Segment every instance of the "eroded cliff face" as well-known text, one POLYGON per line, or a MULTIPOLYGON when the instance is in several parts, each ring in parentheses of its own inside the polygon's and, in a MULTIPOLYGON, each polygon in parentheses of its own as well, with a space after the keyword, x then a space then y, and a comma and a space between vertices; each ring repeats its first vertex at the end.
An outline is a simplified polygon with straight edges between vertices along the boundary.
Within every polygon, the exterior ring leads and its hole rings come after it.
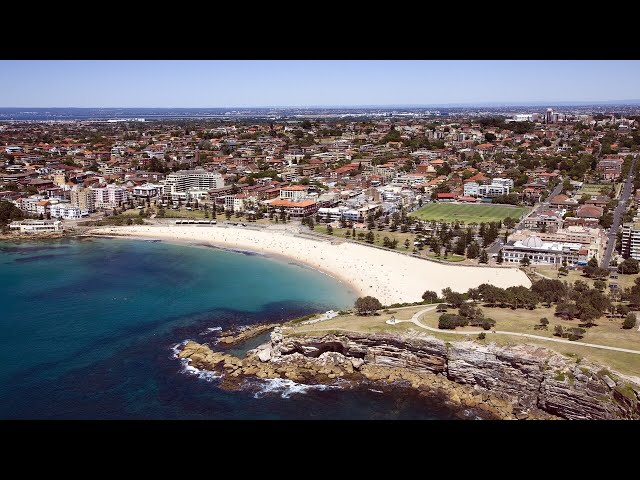
POLYGON ((564 357, 548 349, 531 345, 503 347, 466 342, 447 343, 430 336, 403 337, 389 334, 367 334, 351 333, 317 336, 293 336, 278 328, 271 334, 271 341, 251 351, 242 359, 218 352, 212 352, 208 347, 189 342, 178 356, 190 359, 194 367, 223 371, 232 378, 248 375, 271 378, 278 377, 307 382, 329 381, 339 377, 356 381, 364 377, 370 380, 391 382, 403 381, 417 389, 446 395, 452 403, 481 408, 500 418, 635 419, 640 419, 640 387, 596 365, 564 357))

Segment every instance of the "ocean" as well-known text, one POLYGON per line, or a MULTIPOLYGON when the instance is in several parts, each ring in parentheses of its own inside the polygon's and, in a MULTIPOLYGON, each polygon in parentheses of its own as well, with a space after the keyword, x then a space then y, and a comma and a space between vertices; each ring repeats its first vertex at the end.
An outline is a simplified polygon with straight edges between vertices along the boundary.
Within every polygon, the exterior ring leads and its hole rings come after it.
POLYGON ((424 398, 406 388, 379 386, 365 383, 355 389, 338 385, 303 385, 287 380, 247 380, 239 391, 222 390, 215 375, 193 369, 174 356, 179 344, 189 339, 213 344, 219 331, 233 326, 286 320, 313 312, 348 307, 356 297, 348 286, 310 268, 255 254, 232 252, 201 246, 187 246, 155 241, 87 238, 40 242, 0 243, 0 419, 449 419, 465 417, 465 412, 452 411, 437 399, 424 398))

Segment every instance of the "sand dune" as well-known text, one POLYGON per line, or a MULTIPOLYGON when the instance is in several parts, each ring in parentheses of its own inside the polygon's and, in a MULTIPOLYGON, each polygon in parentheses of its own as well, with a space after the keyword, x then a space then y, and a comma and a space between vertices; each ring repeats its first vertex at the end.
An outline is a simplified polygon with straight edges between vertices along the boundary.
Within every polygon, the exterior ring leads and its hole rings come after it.
POLYGON ((455 291, 464 292, 483 283, 489 283, 502 288, 518 285, 530 286, 531 282, 522 271, 512 268, 477 267, 441 264, 393 252, 347 242, 334 244, 330 241, 301 238, 288 231, 260 230, 243 227, 211 226, 204 227, 180 225, 145 225, 141 226, 107 227, 95 229, 92 233, 122 235, 169 240, 195 242, 285 256, 328 273, 351 285, 362 294, 375 296, 384 304, 420 301, 425 290, 432 290, 440 293, 443 288, 450 287, 455 291))

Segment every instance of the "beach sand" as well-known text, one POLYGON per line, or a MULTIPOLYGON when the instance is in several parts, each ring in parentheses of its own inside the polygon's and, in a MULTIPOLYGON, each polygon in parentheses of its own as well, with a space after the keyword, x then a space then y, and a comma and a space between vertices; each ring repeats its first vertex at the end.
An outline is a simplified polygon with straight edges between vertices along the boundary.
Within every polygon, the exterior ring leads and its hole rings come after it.
POLYGON ((421 301, 422 294, 427 290, 433 290, 440 294, 442 289, 449 287, 455 291, 464 292, 483 283, 488 283, 503 288, 520 285, 528 287, 532 284, 523 272, 515 268, 478 267, 442 264, 402 254, 347 242, 333 242, 329 240, 302 238, 286 230, 255 229, 238 226, 206 226, 166 225, 150 225, 96 228, 88 233, 137 237, 204 244, 226 248, 254 251, 270 255, 280 255, 322 271, 351 285, 361 295, 370 295, 379 299, 383 305, 421 301))

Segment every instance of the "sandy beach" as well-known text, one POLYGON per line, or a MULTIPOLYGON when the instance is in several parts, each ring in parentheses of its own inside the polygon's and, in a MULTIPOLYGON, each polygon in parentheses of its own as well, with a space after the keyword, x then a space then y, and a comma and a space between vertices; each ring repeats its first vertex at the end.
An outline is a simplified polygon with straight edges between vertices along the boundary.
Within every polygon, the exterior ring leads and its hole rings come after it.
POLYGON ((517 269, 467 266, 441 264, 393 252, 347 242, 339 243, 321 239, 302 238, 289 231, 265 229, 261 230, 238 226, 195 226, 166 224, 162 225, 150 225, 96 228, 88 233, 137 237, 204 244, 226 248, 254 251, 266 254, 283 256, 325 272, 349 284, 362 295, 371 295, 377 298, 385 305, 396 303, 421 301, 422 294, 427 290, 433 290, 439 294, 443 288, 449 287, 458 292, 464 292, 483 283, 489 283, 502 288, 519 285, 530 287, 531 283, 525 274, 517 269))

